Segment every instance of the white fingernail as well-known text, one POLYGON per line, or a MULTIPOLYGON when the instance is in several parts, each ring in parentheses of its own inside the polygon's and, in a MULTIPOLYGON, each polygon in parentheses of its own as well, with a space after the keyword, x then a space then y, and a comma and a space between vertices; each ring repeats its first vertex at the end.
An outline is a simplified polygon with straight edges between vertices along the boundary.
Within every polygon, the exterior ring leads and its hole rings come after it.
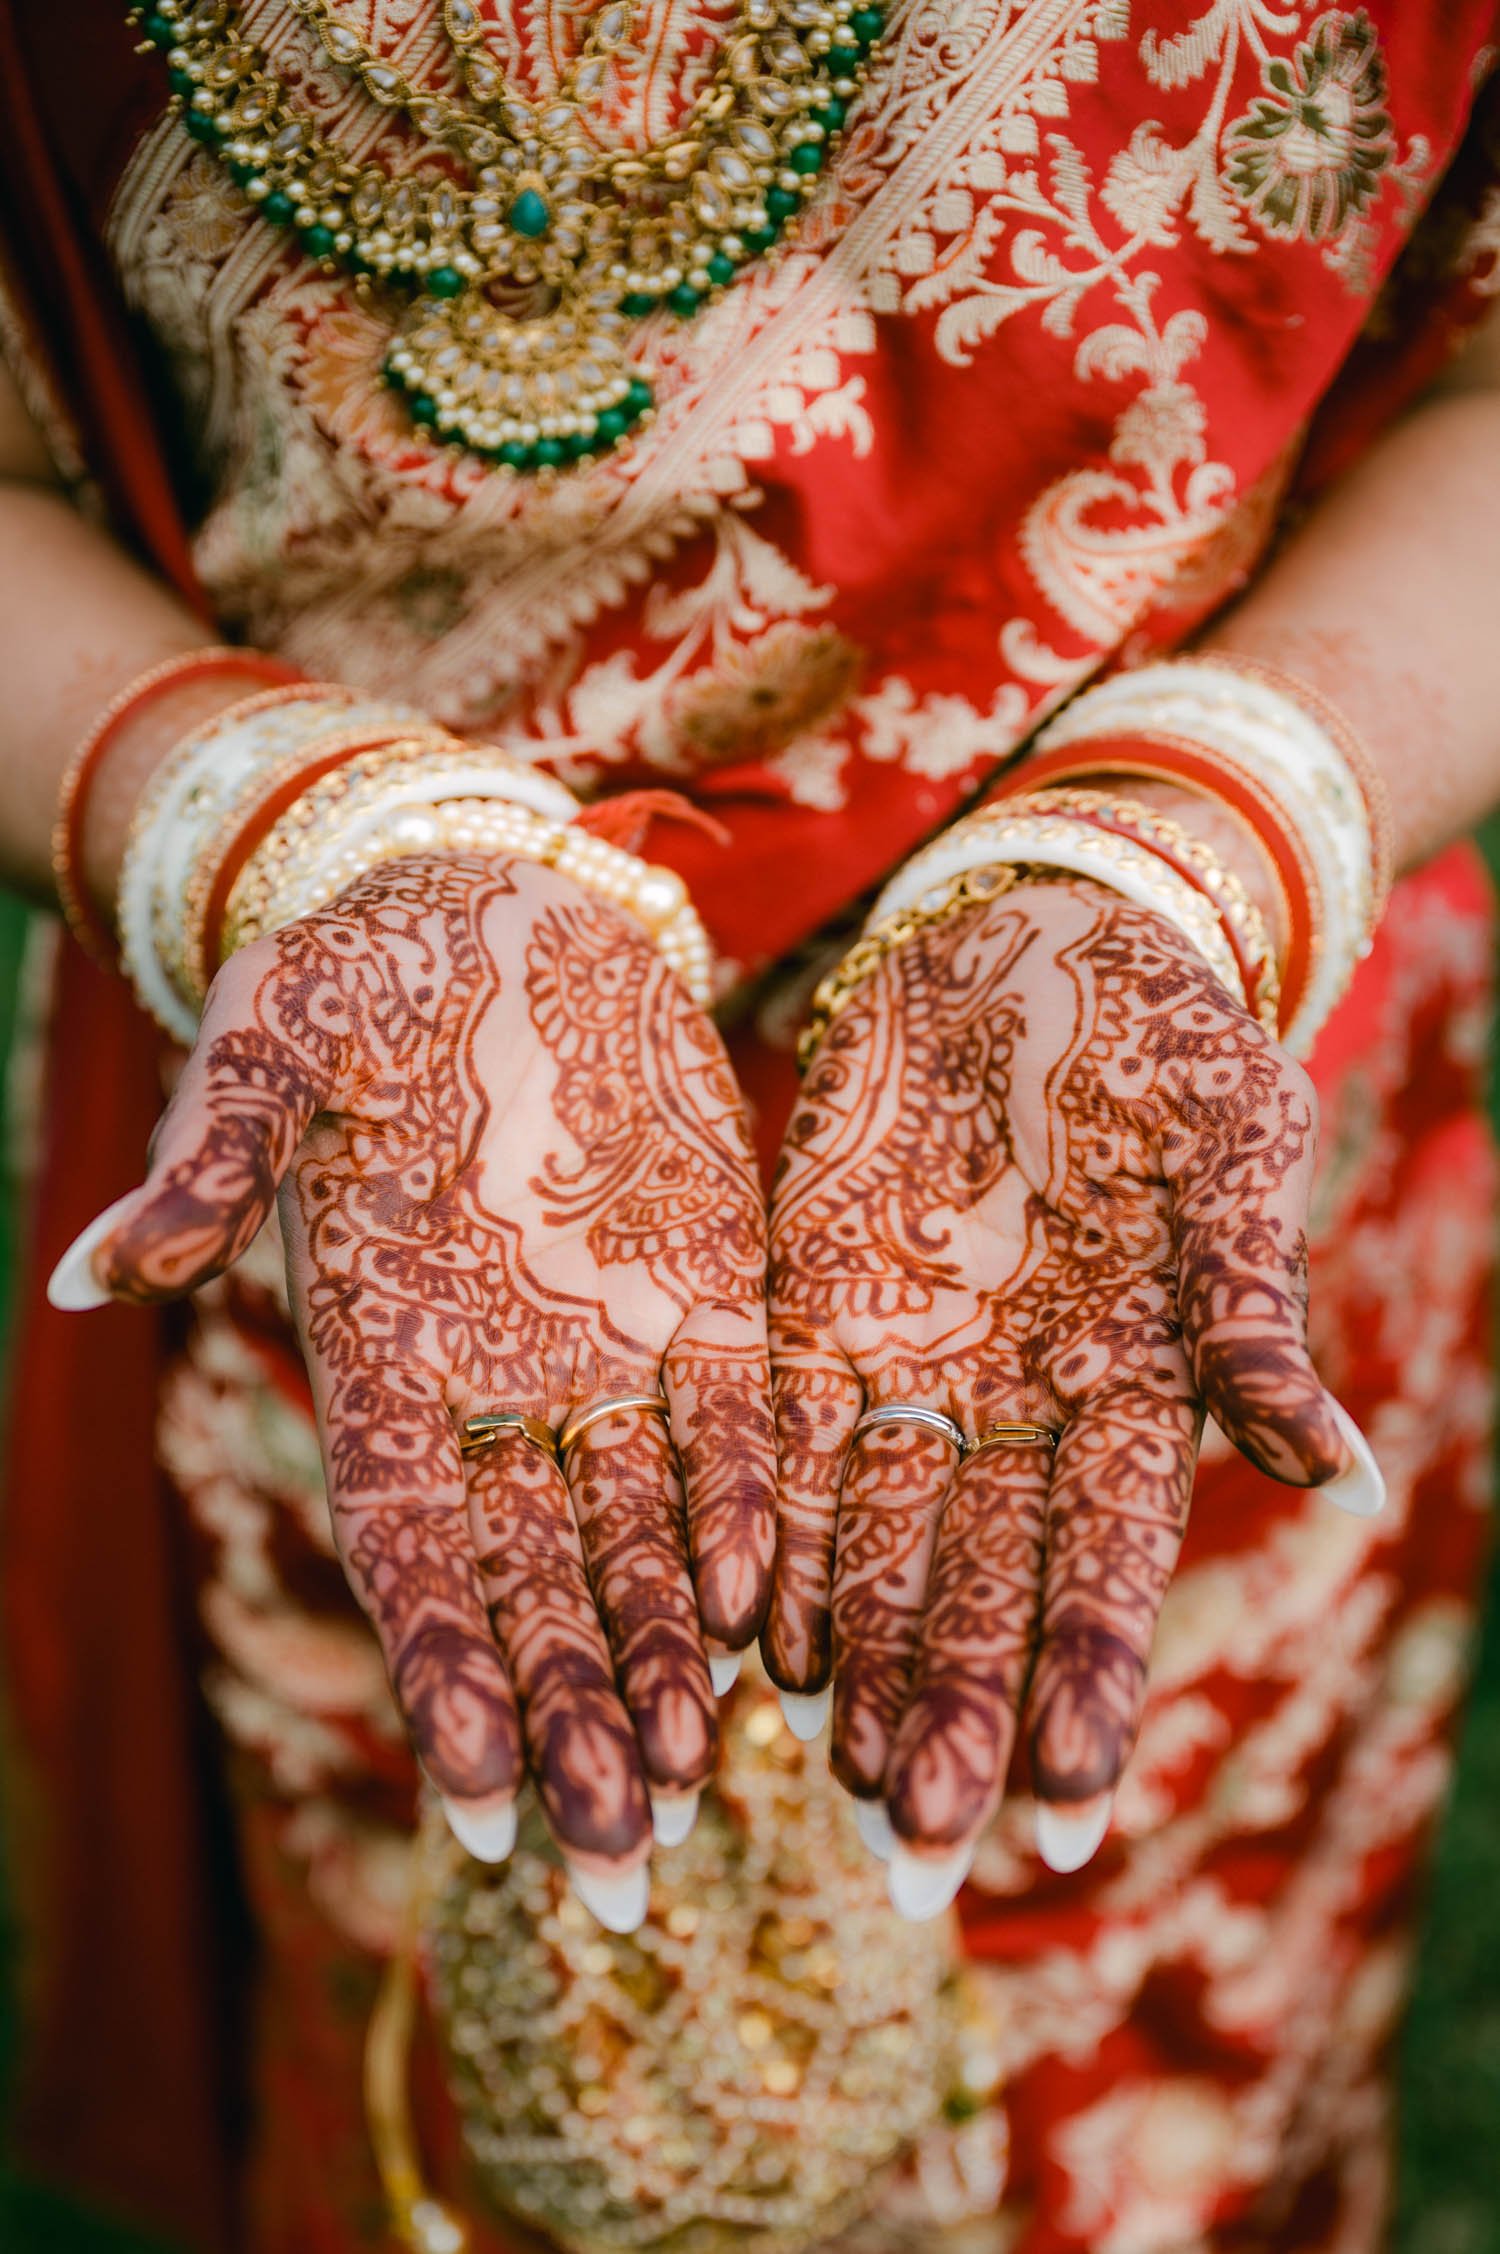
POLYGON ((1385 1481, 1370 1445, 1348 1412, 1330 1397, 1333 1415, 1354 1459, 1349 1468, 1321 1486, 1318 1492, 1328 1501, 1354 1516, 1367 1519, 1379 1514, 1387 1501, 1385 1481))
POLYGON ((442 1802, 448 1825, 454 1836, 472 1857, 487 1864, 497 1864, 506 1860, 514 1847, 517 1829, 516 1807, 513 1799, 496 1808, 474 1807, 444 1797, 442 1802))
POLYGON ((974 1859, 977 1841, 941 1856, 920 1855, 896 1841, 888 1866, 888 1887, 890 1898, 897 1911, 910 1922, 925 1922, 949 1907, 968 1874, 974 1859))
POLYGON ((1036 1846, 1043 1862, 1057 1874, 1071 1874, 1089 1863, 1108 1831, 1113 1807, 1113 1793, 1104 1793, 1076 1806, 1062 1807, 1039 1799, 1035 1807, 1036 1846))
POLYGON ((670 1848, 678 1846, 690 1835, 696 1821, 699 1807, 698 1793, 668 1795, 652 1793, 650 1797, 654 1838, 659 1847, 670 1848))
POLYGON ((734 1686, 740 1675, 744 1658, 744 1652, 728 1653, 709 1653, 708 1662, 712 1685, 715 1695, 722 1698, 734 1686))
POLYGON ((60 1311, 86 1311, 114 1303, 112 1294, 100 1284, 92 1264, 92 1255, 113 1230, 124 1211, 141 1195, 138 1189, 113 1202, 84 1229, 59 1259, 48 1281, 45 1293, 50 1303, 60 1311))
POLYGON ((891 1860, 898 1844, 884 1802, 862 1799, 855 1803, 855 1822, 861 1838, 868 1851, 879 1861, 886 1863, 891 1860))
POLYGON ((827 1722, 831 1700, 831 1685, 814 1694, 800 1694, 783 1690, 778 1693, 781 1710, 787 1726, 793 1737, 804 1743, 811 1743, 821 1734, 827 1722))
POLYGON ((583 1868, 570 1860, 567 1867, 574 1892, 602 1926, 614 1933, 625 1935, 635 1932, 645 1919, 649 1900, 649 1870, 644 1863, 626 1872, 603 1874, 583 1868))

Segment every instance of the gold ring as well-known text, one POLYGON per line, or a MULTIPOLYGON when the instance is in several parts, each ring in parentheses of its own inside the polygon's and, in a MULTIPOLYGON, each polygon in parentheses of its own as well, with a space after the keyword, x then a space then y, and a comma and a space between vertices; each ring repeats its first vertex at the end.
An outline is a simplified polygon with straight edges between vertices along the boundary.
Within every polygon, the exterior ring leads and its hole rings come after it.
POLYGON ((1031 1447, 1044 1446, 1055 1449, 1061 1437, 1058 1429, 1042 1424, 1018 1421, 1002 1421, 988 1427, 971 1442, 966 1442, 964 1452, 966 1461, 990 1447, 1005 1446, 1031 1447))
POLYGON ((558 1441, 553 1429, 545 1420, 517 1410, 500 1410, 470 1417, 463 1424, 459 1443, 461 1455, 468 1457, 485 1452, 495 1446, 503 1432, 515 1430, 530 1444, 557 1461, 559 1456, 558 1441))
POLYGON ((560 1458, 565 1458, 587 1430, 611 1414, 627 1410, 642 1410, 666 1420, 670 1417, 669 1403, 659 1394, 634 1393, 602 1400, 581 1411, 565 1424, 558 1438, 557 1449, 560 1458))
POLYGON ((962 1458, 966 1447, 965 1437, 960 1426, 943 1412, 916 1404, 890 1404, 869 1409, 858 1419, 851 1440, 857 1440, 866 1432, 893 1425, 911 1425, 932 1433, 946 1441, 962 1458))

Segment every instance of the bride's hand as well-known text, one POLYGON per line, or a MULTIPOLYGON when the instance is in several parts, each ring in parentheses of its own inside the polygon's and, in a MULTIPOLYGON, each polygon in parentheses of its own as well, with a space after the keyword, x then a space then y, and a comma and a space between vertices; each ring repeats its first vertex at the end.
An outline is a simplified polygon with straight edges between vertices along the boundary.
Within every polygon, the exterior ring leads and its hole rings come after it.
POLYGON ((682 1828, 716 1759, 716 1709, 704 1639, 738 1652, 762 1624, 773 1540, 774 1466, 764 1316, 764 1218, 736 1088, 716 1033, 634 923, 554 872, 520 863, 415 859, 374 872, 325 910, 234 955, 212 987, 198 1041, 155 1139, 147 1183, 100 1223, 83 1252, 93 1278, 123 1300, 159 1300, 197 1287, 245 1251, 279 1193, 292 1303, 311 1374, 337 1541, 350 1583, 376 1628, 417 1753, 467 1841, 492 1856, 506 1849, 525 1752, 554 1834, 604 1913, 629 1923, 641 1906, 653 1808, 664 1837, 682 1828), (463 1461, 458 1428, 471 1414, 515 1408, 556 1428, 603 1399, 664 1394, 671 1419, 624 1408, 589 1426, 561 1468, 517 1430, 463 1461))
MULTIPOLYGON (((1310 1080, 1227 994, 1172 926, 1083 880, 1022 886, 900 946, 850 1002, 817 1051, 789 1129, 772 1206, 771 1328, 781 1474, 781 1533, 765 1652, 777 1682, 806 1695, 833 1678, 832 1765, 853 1794, 886 1804, 861 1817, 867 1839, 896 1851, 892 1888, 900 1905, 928 1913, 950 1898, 1000 1797, 1023 1710, 1042 1850, 1057 1868, 1077 1867, 1097 1842, 1138 1725, 1155 1622, 1182 1541, 1204 1408, 1254 1465, 1290 1485, 1322 1484, 1354 1510, 1379 1508, 1381 1485, 1368 1449, 1315 1374, 1306 1350, 1306 1217, 1317 1135, 1310 1080), (892 1402, 940 1409, 971 1439, 1003 1420, 1057 1428, 1058 1446, 993 1446, 963 1460, 943 1436, 898 1423, 852 1437, 862 1409, 892 1402)), ((819 1709, 794 1700, 788 1712, 810 1730, 819 1709)))

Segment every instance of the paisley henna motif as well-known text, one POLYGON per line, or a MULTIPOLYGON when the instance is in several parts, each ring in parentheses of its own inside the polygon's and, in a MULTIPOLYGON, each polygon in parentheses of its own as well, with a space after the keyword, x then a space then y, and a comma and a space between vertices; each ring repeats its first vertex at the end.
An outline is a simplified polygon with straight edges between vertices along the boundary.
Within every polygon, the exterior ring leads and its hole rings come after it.
POLYGON ((1086 1802, 1115 1784, 1137 1730, 1154 1624, 1183 1536, 1204 1406, 1261 1469, 1301 1485, 1329 1479, 1349 1463, 1330 1401, 1306 1357, 1304 1224, 1317 1136, 1311 1085, 1162 921, 1081 880, 1028 886, 903 945, 837 1021, 816 1058, 789 1129, 773 1203, 771 1319, 783 1504, 767 1663, 787 1689, 812 1690, 834 1669, 833 1767, 855 1793, 886 1796, 899 1835, 937 1849, 970 1841, 999 1801, 1023 1705, 1035 1788, 1053 1803, 1086 1802), (945 1410, 972 1435, 1002 1417, 1062 1427, 1057 1453, 989 1451, 956 1467, 952 1450, 908 1427, 851 1436, 861 1405, 900 1401, 945 1410))
POLYGON ((420 1758, 439 1788, 458 1803, 511 1795, 528 1759, 558 1838, 574 1854, 612 1859, 643 1854, 651 1827, 646 1787, 692 1791, 712 1768, 717 1723, 699 1621, 718 1639, 742 1646, 761 1625, 772 1553, 775 1470, 763 1304, 764 1223, 738 1096, 716 1035, 636 928, 553 872, 520 865, 414 860, 373 873, 326 910, 232 958, 210 994, 201 1037, 160 1131, 148 1185, 99 1255, 100 1272, 121 1296, 151 1299, 203 1280, 245 1248, 279 1192, 292 1298, 319 1409, 334 1526, 350 1581, 374 1623, 420 1758), (632 1413, 595 1423, 562 1470, 514 1435, 466 1467, 456 1445, 456 1421, 500 1404, 560 1423, 605 1395, 666 1392, 682 1469, 659 1419, 632 1413))

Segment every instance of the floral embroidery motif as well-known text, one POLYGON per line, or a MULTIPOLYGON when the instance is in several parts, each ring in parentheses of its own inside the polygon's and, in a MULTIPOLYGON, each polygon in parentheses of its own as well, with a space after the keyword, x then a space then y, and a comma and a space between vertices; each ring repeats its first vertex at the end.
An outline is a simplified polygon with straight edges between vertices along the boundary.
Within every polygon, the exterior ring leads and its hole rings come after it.
POLYGON ((1274 57, 1264 68, 1265 93, 1230 128, 1226 139, 1227 177, 1236 193, 1267 231, 1317 242, 1338 234, 1352 214, 1367 209, 1396 153, 1391 119, 1384 105, 1388 83, 1375 29, 1363 9, 1351 16, 1333 12, 1320 18, 1290 61, 1274 57))
MULTIPOLYGON (((484 727, 583 786, 642 764, 685 779, 736 758, 768 764, 794 802, 836 812, 882 763, 938 783, 998 758, 1152 611, 1270 463, 1230 459, 1202 395, 1208 324, 1173 291, 1169 255, 1188 232, 1232 259, 1285 251, 1291 178, 1310 240, 1356 296, 1374 273, 1382 183, 1410 196, 1429 158, 1420 140, 1398 157, 1374 32, 1363 12, 1309 15, 1283 0, 1218 0, 1184 29, 1162 32, 1138 19, 1180 13, 1126 0, 951 0, 893 10, 882 72, 797 240, 700 317, 653 340, 662 410, 635 451, 538 494, 449 461, 402 429, 371 378, 383 337, 378 317, 284 251, 169 122, 146 139, 118 193, 109 236, 129 294, 157 330, 201 430, 215 497, 196 539, 198 567, 225 622, 317 671, 410 694, 455 727, 484 727), (893 320, 923 324, 917 384, 976 365, 1009 323, 1033 372, 1050 364, 1099 433, 1083 464, 996 497, 996 531, 1026 571, 985 629, 919 682, 881 641, 900 604, 861 568, 873 615, 822 561, 828 541, 793 546, 785 525, 817 514, 800 464, 832 455, 850 497, 919 470, 891 422, 893 320), (1156 90, 1202 89, 1187 127, 1150 124, 1156 90)), ((642 69, 621 79, 619 133, 661 130, 685 56, 717 29, 713 0, 643 0, 642 69)), ((333 132, 366 131, 393 163, 413 161, 269 0, 247 0, 247 16, 333 132)), ((433 17, 413 0, 348 0, 352 22, 418 74, 437 65, 433 17)), ((569 35, 557 0, 511 11, 484 3, 523 75, 545 86, 569 35)), ((956 546, 942 567, 971 580, 984 566, 956 546)))

